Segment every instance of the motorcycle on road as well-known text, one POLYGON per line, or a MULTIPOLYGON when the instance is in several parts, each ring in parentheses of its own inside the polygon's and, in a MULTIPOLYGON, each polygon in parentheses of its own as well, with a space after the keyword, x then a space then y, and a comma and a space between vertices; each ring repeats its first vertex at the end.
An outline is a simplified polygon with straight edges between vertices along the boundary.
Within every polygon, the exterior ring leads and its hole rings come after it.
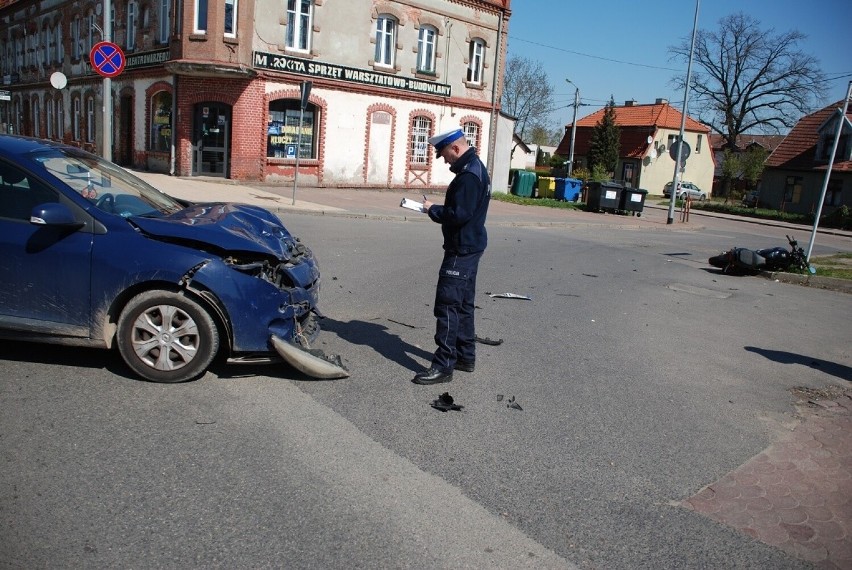
POLYGON ((724 274, 743 275, 753 275, 765 271, 790 271, 815 273, 814 269, 809 265, 804 252, 793 237, 786 235, 790 248, 777 247, 754 250, 738 247, 734 247, 708 259, 709 264, 722 269, 724 274))

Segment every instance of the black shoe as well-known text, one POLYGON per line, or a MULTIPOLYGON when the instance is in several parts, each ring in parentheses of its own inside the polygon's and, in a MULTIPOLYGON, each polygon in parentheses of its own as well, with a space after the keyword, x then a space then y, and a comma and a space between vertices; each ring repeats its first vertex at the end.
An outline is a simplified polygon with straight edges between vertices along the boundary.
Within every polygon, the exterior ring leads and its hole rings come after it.
POLYGON ((454 366, 454 370, 457 370, 465 372, 473 372, 475 368, 475 361, 457 360, 454 366))
POLYGON ((413 383, 423 385, 428 385, 440 383, 449 382, 452 380, 452 372, 446 373, 439 370, 431 366, 429 369, 416 374, 412 381, 413 383))

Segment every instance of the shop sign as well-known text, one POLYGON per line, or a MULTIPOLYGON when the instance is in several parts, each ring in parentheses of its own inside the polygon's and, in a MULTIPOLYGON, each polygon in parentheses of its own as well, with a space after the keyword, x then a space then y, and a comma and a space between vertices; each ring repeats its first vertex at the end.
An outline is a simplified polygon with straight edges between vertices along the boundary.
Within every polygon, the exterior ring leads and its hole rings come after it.
POLYGON ((126 55, 126 69, 132 69, 148 67, 160 65, 169 60, 170 50, 168 48, 164 49, 138 53, 130 55, 126 55))
POLYGON ((254 52, 254 67, 297 74, 317 78, 325 78, 379 87, 396 89, 430 95, 449 97, 452 89, 449 85, 386 74, 312 60, 307 60, 261 52, 254 52))

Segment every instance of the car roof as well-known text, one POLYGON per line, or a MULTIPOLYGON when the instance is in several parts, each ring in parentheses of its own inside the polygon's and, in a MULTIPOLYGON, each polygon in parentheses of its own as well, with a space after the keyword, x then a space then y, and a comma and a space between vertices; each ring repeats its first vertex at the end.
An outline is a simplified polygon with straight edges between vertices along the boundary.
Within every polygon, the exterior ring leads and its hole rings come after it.
POLYGON ((69 146, 62 143, 17 135, 0 135, 0 155, 12 158, 25 154, 34 150, 38 150, 50 148, 65 148, 69 146))

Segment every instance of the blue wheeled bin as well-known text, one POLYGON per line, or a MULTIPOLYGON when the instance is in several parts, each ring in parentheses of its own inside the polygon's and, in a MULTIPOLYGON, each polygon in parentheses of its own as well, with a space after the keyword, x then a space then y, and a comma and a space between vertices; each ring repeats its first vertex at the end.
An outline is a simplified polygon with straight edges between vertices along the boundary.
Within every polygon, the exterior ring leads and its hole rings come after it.
POLYGON ((591 182, 588 187, 588 193, 586 203, 587 210, 591 211, 618 212, 620 205, 620 198, 623 187, 617 183, 611 182, 591 182))
POLYGON ((565 178, 563 179, 557 179, 556 198, 558 200, 576 202, 580 200, 583 184, 582 180, 570 178, 565 178))

